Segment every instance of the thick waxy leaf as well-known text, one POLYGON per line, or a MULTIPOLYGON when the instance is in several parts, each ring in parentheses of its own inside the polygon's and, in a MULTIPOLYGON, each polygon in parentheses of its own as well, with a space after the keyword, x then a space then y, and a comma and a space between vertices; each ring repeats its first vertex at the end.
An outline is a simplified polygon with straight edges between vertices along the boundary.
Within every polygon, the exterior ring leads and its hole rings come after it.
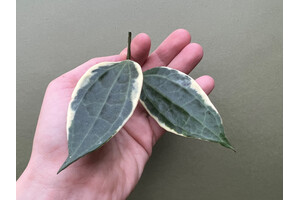
POLYGON ((89 69, 82 77, 77 84, 73 92, 68 111, 67 122, 67 131, 69 155, 64 163, 58 172, 58 173, 76 160, 90 152, 100 147, 116 134, 130 117, 132 114, 138 102, 142 87, 143 80, 143 76, 140 65, 132 61, 127 60, 120 62, 106 62, 98 64, 89 69))
POLYGON ((142 92, 140 98, 141 102, 149 113, 158 123, 163 128, 168 131, 185 137, 189 137, 219 143, 226 147, 234 150, 225 136, 221 118, 218 112, 205 93, 197 83, 189 76, 177 70, 166 67, 157 67, 144 72, 144 79, 142 92))

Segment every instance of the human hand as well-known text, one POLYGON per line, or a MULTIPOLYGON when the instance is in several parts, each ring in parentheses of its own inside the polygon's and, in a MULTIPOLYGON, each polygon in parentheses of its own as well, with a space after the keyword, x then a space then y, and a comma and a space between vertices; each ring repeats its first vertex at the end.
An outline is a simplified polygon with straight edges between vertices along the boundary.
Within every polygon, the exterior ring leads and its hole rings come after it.
MULTIPOLYGON (((126 59, 126 48, 119 55, 97 58, 92 59, 78 67, 62 75, 51 82, 48 87, 44 98, 38 122, 34 139, 31 157, 27 167, 17 182, 17 199, 125 199, 131 192, 138 181, 143 171, 145 165, 151 154, 153 146, 165 131, 150 117, 143 107, 139 103, 130 119, 120 131, 110 141, 100 148, 78 160, 63 171, 58 175, 56 175, 57 171, 68 155, 68 150, 66 128, 66 122, 68 105, 74 88, 81 77, 90 67, 98 63, 106 61, 114 62, 126 59)), ((202 48, 199 44, 194 43, 190 43, 190 35, 186 30, 180 29, 170 34, 148 58, 151 42, 149 36, 143 33, 136 36, 131 43, 131 53, 132 59, 141 65, 143 71, 159 66, 168 66, 179 70, 185 73, 189 73, 200 61, 203 55, 202 48)), ((212 78, 208 76, 202 76, 196 80, 198 83, 207 94, 211 92, 214 86, 214 82, 212 78)))

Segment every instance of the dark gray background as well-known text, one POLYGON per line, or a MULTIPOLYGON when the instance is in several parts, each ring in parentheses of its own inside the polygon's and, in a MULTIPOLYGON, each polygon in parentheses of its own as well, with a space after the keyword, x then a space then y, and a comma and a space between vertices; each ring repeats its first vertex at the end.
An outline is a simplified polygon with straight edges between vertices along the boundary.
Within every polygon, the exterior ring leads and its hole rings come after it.
POLYGON ((17 176, 18 178, 26 166, 30 157, 32 142, 43 96, 47 85, 51 80, 91 58, 119 53, 126 45, 127 33, 130 29, 135 34, 145 31, 152 39, 152 51, 170 33, 178 28, 185 28, 192 34, 192 42, 200 43, 204 50, 204 56, 201 62, 190 75, 195 78, 207 73, 215 78, 216 86, 210 97, 220 112, 224 121, 226 134, 237 150, 237 154, 216 144, 187 139, 166 133, 154 148, 153 154, 146 167, 142 177, 129 199, 197 199, 214 200, 218 199, 235 200, 273 200, 282 199, 282 2, 278 0, 245 0, 241 1, 229 0, 205 1, 201 0, 187 1, 172 0, 164 1, 69 1, 17 0, 17 159, 17 176))

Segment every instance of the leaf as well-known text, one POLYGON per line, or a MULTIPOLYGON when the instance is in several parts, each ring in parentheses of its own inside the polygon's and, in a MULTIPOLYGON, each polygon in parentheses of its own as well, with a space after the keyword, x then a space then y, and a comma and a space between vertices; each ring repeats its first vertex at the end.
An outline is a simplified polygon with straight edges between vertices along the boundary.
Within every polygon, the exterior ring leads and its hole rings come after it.
POLYGON ((81 78, 74 89, 68 109, 67 124, 67 132, 69 155, 59 170, 58 173, 83 156, 100 147, 115 135, 129 119, 137 105, 142 88, 143 76, 140 65, 132 61, 127 60, 120 62, 104 62, 96 65, 89 69, 81 78))
POLYGON ((197 83, 189 76, 177 70, 166 67, 157 67, 144 72, 144 78, 143 87, 140 99, 142 103, 150 115, 156 120, 159 125, 167 131, 181 136, 219 143, 224 146, 233 150, 234 150, 225 136, 221 118, 218 112, 205 93, 197 83))

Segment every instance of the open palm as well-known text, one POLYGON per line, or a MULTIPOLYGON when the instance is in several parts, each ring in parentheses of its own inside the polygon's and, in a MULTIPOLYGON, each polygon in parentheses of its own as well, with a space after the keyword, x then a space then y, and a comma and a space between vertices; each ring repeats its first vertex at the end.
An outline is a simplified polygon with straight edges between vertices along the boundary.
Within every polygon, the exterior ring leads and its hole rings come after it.
MULTIPOLYGON (((63 171, 58 176, 56 173, 68 155, 68 149, 66 131, 66 121, 68 105, 74 88, 82 75, 92 66, 98 63, 106 61, 120 61, 126 59, 126 48, 118 55, 91 59, 91 60, 52 81, 47 88, 39 118, 35 136, 31 158, 29 163, 26 169, 18 181, 17 190, 18 198, 28 198, 33 199, 28 190, 38 190, 42 193, 35 197, 37 199, 125 199, 129 194, 137 183, 143 171, 146 162, 151 154, 153 146, 164 131, 147 113, 139 103, 132 116, 122 129, 107 143, 102 147, 78 160, 63 171)), ((139 63, 144 71, 153 67, 162 66, 168 66, 179 70, 188 73, 199 63, 203 55, 201 45, 194 43, 190 43, 191 38, 187 30, 179 29, 170 34, 154 52, 148 57, 151 42, 149 37, 143 33, 138 35, 133 39, 131 47, 132 59, 139 63)), ((202 76, 196 80, 207 94, 214 88, 214 80, 208 76, 202 76)))

